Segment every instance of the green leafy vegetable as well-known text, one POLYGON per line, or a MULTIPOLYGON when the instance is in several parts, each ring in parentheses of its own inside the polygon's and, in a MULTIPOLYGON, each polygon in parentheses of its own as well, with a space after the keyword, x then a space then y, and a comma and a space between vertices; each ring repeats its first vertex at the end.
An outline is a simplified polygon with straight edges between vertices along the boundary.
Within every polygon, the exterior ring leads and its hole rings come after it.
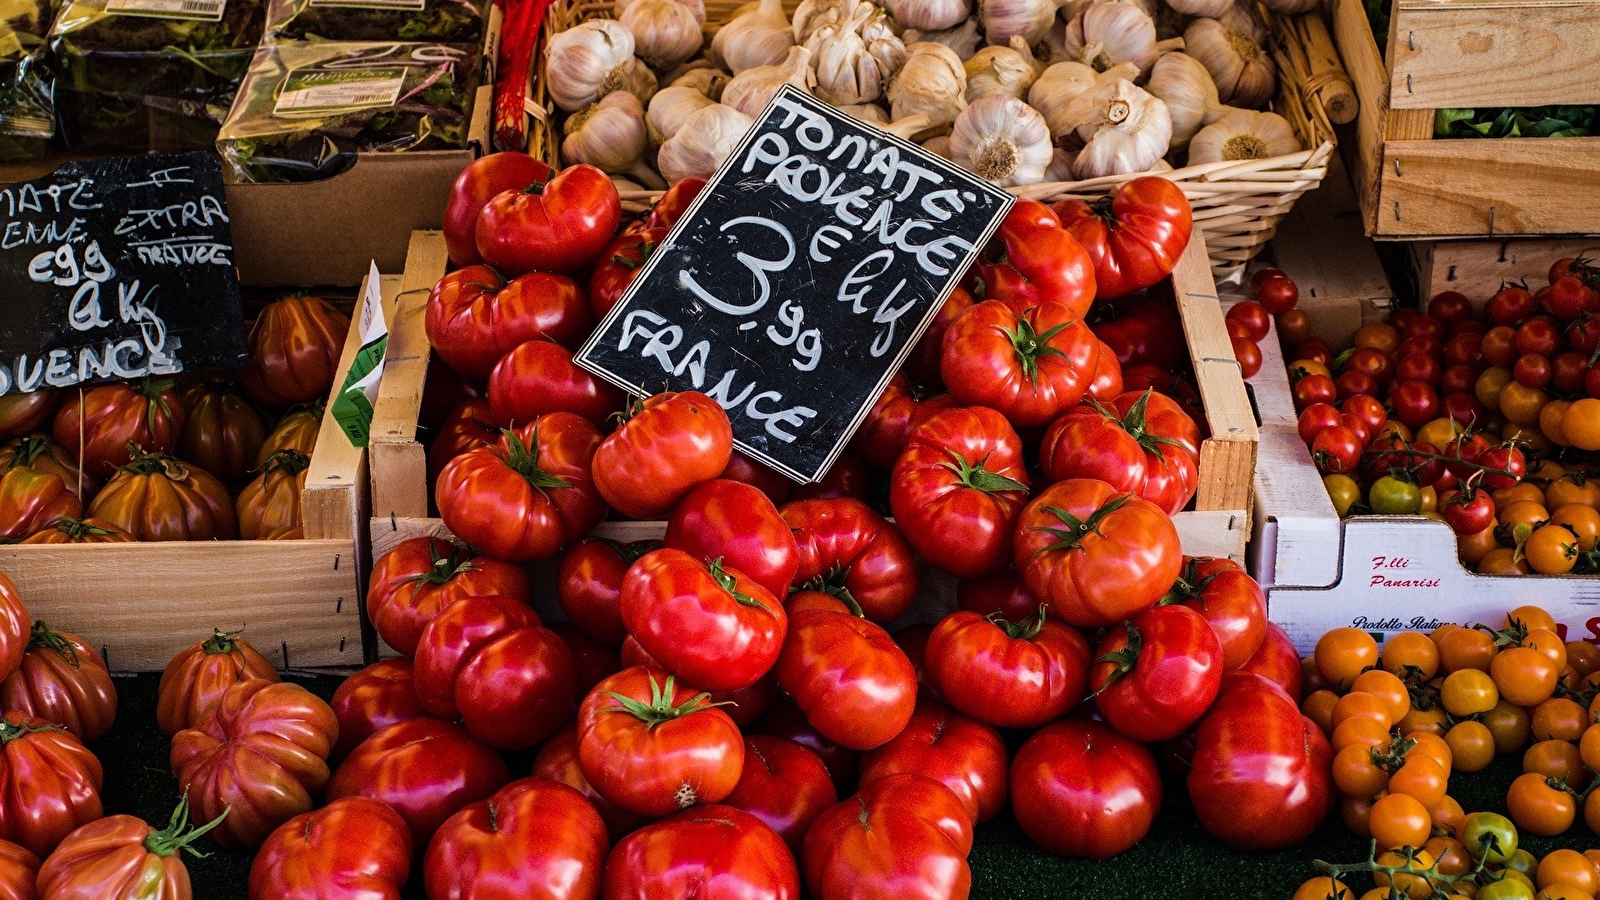
POLYGON ((45 45, 54 14, 52 0, 0 0, 0 160, 11 161, 41 157, 46 154, 55 131, 54 110, 51 100, 53 81, 44 60, 45 45))
POLYGON ((1440 139, 1459 138, 1575 137, 1600 135, 1600 116, 1594 106, 1547 106, 1534 108, 1440 109, 1435 112, 1434 137, 1440 139))
POLYGON ((384 41, 462 43, 480 43, 483 39, 491 4, 490 0, 428 0, 413 3, 373 0, 271 0, 268 10, 267 32, 273 40, 384 41))

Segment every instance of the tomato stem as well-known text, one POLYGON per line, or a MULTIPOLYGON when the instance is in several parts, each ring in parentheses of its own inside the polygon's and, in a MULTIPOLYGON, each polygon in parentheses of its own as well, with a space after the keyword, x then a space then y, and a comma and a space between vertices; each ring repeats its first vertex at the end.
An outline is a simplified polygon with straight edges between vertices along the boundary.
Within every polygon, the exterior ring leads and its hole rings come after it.
POLYGON ((65 727, 54 723, 43 722, 36 726, 28 724, 26 717, 21 723, 16 723, 0 717, 0 747, 29 734, 55 730, 65 731, 65 727))
POLYGON ((1057 517, 1067 528, 1059 528, 1048 526, 1033 526, 1033 530, 1047 532, 1057 537, 1058 541, 1039 549, 1038 554, 1048 551, 1063 550, 1070 551, 1076 549, 1086 535, 1092 532, 1098 534, 1098 525, 1104 518, 1117 510, 1133 497, 1132 493, 1118 496, 1108 501, 1099 508, 1086 520, 1079 520, 1071 513, 1059 507, 1047 505, 1046 510, 1057 517))
POLYGON ((719 556, 707 562, 708 572, 721 588, 729 593, 739 605, 757 608, 771 612, 767 605, 755 597, 737 590, 737 580, 727 572, 723 565, 723 557, 719 556))
POLYGON ((946 451, 952 461, 941 464, 956 474, 957 479, 965 486, 989 494, 1015 491, 1026 492, 1029 487, 1021 482, 987 469, 988 462, 992 454, 987 454, 976 463, 972 463, 956 450, 947 448, 946 451))
POLYGON ((846 583, 850 572, 849 568, 836 562, 829 570, 810 579, 792 590, 791 594, 803 591, 812 591, 826 594, 839 600, 844 603, 852 615, 858 618, 865 618, 864 610, 854 598, 846 583))
POLYGON ((629 713, 647 724, 647 728, 652 729, 658 725, 689 715, 723 705, 732 705, 732 701, 710 702, 710 692, 702 692, 679 704, 674 704, 676 685, 674 676, 668 676, 663 686, 655 680, 651 673, 648 677, 651 688, 651 701, 646 703, 613 691, 605 691, 601 693, 616 700, 618 705, 607 708, 607 711, 619 711, 629 713))
POLYGON ((225 808, 221 815, 210 822, 191 830, 188 823, 189 804, 186 792, 164 830, 153 830, 145 839, 144 846, 148 852, 161 857, 169 857, 180 851, 185 851, 196 857, 205 857, 209 855, 194 848, 191 844, 200 837, 218 826, 231 813, 231 805, 225 808))
POLYGON ((538 432, 536 427, 530 434, 531 449, 517 433, 509 429, 503 430, 503 437, 506 447, 503 457, 508 467, 524 477, 532 487, 542 495, 548 496, 547 490, 571 487, 571 481, 546 471, 539 467, 537 454, 538 440, 538 432))
POLYGON ((218 628, 214 628, 212 637, 206 640, 201 646, 202 651, 208 655, 229 654, 238 650, 237 638, 242 634, 242 628, 238 631, 225 631, 218 628))
POLYGON ((80 660, 76 650, 71 643, 59 633, 54 631, 42 620, 36 620, 32 626, 26 649, 31 650, 47 648, 55 652, 65 660, 75 669, 80 668, 80 660))
POLYGON ((1099 687, 1089 697, 1095 697, 1107 690, 1116 680, 1132 672, 1136 666, 1143 647, 1143 636, 1131 621, 1126 624, 1126 643, 1123 648, 1103 655, 1096 659, 1095 663, 1112 663, 1114 667, 1099 687))

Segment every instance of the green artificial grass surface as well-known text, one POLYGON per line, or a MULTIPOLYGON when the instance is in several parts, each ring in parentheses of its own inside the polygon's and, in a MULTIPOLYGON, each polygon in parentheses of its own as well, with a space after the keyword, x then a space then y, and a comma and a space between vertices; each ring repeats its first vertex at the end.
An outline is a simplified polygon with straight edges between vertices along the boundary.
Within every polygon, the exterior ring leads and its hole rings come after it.
MULTIPOLYGON (((1155 897, 1180 897, 1186 900, 1281 900, 1314 873, 1312 859, 1350 863, 1365 858, 1368 846, 1344 828, 1336 809, 1307 843, 1289 851, 1241 854, 1224 849, 1206 834, 1195 819, 1180 781, 1168 776, 1163 807, 1151 832, 1134 848, 1110 860, 1092 861, 1058 858, 1043 853, 1018 829, 1008 810, 978 828, 976 845, 970 857, 973 900, 1060 900, 1080 897, 1098 900, 1143 900, 1155 897)), ((105 767, 104 803, 108 814, 131 813, 163 827, 178 799, 178 787, 168 765, 168 744, 155 724, 157 675, 116 678, 120 707, 115 729, 93 747, 105 767)), ((202 840, 206 858, 185 857, 197 900, 246 900, 250 854, 220 850, 202 840)), ((1500 758, 1484 773, 1453 775, 1449 789, 1467 811, 1490 810, 1505 813, 1504 791, 1520 770, 1520 753, 1500 758)), ((1581 849, 1599 844, 1581 820, 1560 839, 1523 838, 1522 845, 1539 856, 1560 845, 1581 849)), ((339 682, 336 677, 290 677, 324 698, 331 697, 339 682)), ((405 897, 425 900, 417 864, 405 897)), ((521 756, 511 761, 512 777, 527 776, 531 757, 521 756)), ((1351 887, 1371 888, 1370 879, 1353 878, 1351 887)))

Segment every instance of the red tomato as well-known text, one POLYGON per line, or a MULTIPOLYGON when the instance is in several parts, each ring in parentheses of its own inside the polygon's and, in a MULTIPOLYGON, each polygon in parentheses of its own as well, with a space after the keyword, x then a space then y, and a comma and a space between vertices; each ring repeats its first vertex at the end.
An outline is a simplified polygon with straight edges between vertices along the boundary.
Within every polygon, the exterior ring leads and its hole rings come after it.
POLYGON ((669 233, 668 227, 648 227, 637 230, 631 225, 601 251, 588 282, 589 305, 596 321, 603 320, 622 297, 656 249, 669 233))
POLYGON ((918 393, 904 375, 896 374, 870 408, 865 419, 851 438, 850 447, 869 464, 879 469, 891 469, 904 447, 912 430, 928 418, 954 406, 956 400, 948 394, 926 397, 918 393))
POLYGON ((1242 336, 1253 343, 1258 343, 1267 337, 1271 324, 1270 314, 1260 303, 1246 300, 1237 303, 1229 308, 1225 316, 1226 321, 1239 323, 1243 330, 1242 336))
POLYGON ((546 182, 535 181, 522 188, 503 191, 487 201, 479 215, 475 228, 476 245, 484 262, 512 276, 536 270, 564 273, 578 272, 594 261, 616 233, 621 217, 620 199, 607 174, 589 165, 573 165, 558 172, 546 182))
POLYGON ((43 434, 34 434, 0 443, 0 471, 16 468, 26 468, 42 474, 54 474, 60 476, 68 489, 78 495, 81 503, 88 504, 101 486, 100 478, 80 467, 77 449, 69 450, 43 434))
MULTIPOLYGON (((1343 423, 1341 408, 1321 402, 1308 405, 1300 411, 1297 421, 1297 432, 1302 441, 1308 445, 1313 442, 1317 434, 1326 428, 1343 423)), ((1354 397, 1344 402, 1347 405, 1359 399, 1354 397)))
POLYGON ((439 474, 450 461, 469 450, 491 445, 500 438, 501 432, 487 398, 466 399, 449 412, 428 449, 428 470, 430 483, 436 482, 439 474))
MULTIPOLYGON (((668 522, 663 544, 701 560, 722 559, 726 567, 737 570, 764 588, 779 601, 787 595, 799 565, 799 553, 795 536, 772 502, 757 488, 735 481, 714 478, 690 491, 673 510, 668 522)), ((692 681, 711 687, 710 683, 691 677, 692 681)))
POLYGON ((516 562, 547 558, 588 534, 607 514, 593 467, 601 440, 595 425, 571 413, 550 413, 505 434, 494 446, 470 451, 447 464, 434 490, 441 519, 458 538, 494 557, 516 562))
POLYGON ((525 153, 512 151, 485 155, 469 164, 455 180, 441 220, 449 259, 455 266, 464 267, 483 262, 476 245, 476 224, 481 210, 494 197, 504 191, 519 190, 531 184, 549 181, 554 172, 547 164, 525 153))
POLYGON ((203 468, 225 483, 232 484, 245 479, 256 464, 256 458, 268 430, 260 415, 231 380, 208 380, 189 385, 179 397, 186 410, 186 420, 176 448, 179 457, 203 468))
POLYGON ((191 884, 180 852, 218 824, 219 819, 191 830, 188 825, 188 807, 186 799, 177 807, 166 829, 157 830, 131 815, 116 815, 92 821, 71 833, 39 869, 37 888, 40 899, 51 900, 192 900, 191 884))
POLYGON ((1300 657, 1293 642, 1279 625, 1268 621, 1260 646, 1247 662, 1234 671, 1240 674, 1253 674, 1261 676, 1282 688, 1291 699, 1299 700, 1301 692, 1302 669, 1300 657))
POLYGON ((1302 376, 1294 383, 1293 392, 1297 409, 1303 409, 1315 403, 1335 404, 1339 399, 1339 388, 1331 377, 1317 373, 1302 376))
POLYGON ((647 217, 634 227, 645 228, 672 228, 688 210, 707 183, 707 179, 698 177, 688 177, 680 180, 667 189, 659 199, 653 204, 647 217))
POLYGON ((538 615, 526 605, 509 597, 466 597, 439 613, 424 629, 417 648, 414 681, 417 696, 426 712, 442 719, 460 719, 471 735, 496 749, 527 749, 550 737, 566 723, 578 699, 577 677, 570 651, 556 634, 541 626, 538 615))
POLYGON ((331 760, 340 760, 373 733, 395 723, 425 716, 426 712, 416 694, 413 663, 408 658, 385 659, 368 666, 343 680, 329 702, 338 722, 338 739, 330 756, 331 760))
POLYGON ((731 424, 722 408, 713 399, 699 392, 667 392, 645 399, 619 429, 606 438, 594 455, 594 482, 606 502, 623 514, 637 518, 660 518, 695 486, 717 477, 727 466, 732 450, 731 424))
POLYGON ((258 315, 248 336, 249 362, 238 376, 250 398, 266 406, 278 408, 325 399, 339 373, 339 364, 351 319, 316 296, 291 296, 268 304, 258 315))
POLYGON ((779 685, 805 713, 807 719, 824 737, 849 749, 866 750, 885 744, 904 729, 915 707, 916 675, 904 653, 880 626, 852 615, 808 609, 791 616, 787 636, 775 670, 779 685))
POLYGON ((1040 467, 1052 482, 1075 478, 1095 478, 1137 495, 1172 514, 1184 508, 1197 489, 1200 434, 1194 422, 1172 399, 1149 390, 1122 394, 1107 404, 1079 405, 1048 427, 1041 445, 1040 467))
MULTIPOLYGON (((619 602, 624 624, 640 645, 670 673, 711 690, 730 691, 750 687, 771 669, 783 644, 788 618, 781 603, 770 591, 737 569, 724 566, 720 557, 708 561, 668 546, 645 555, 630 567, 622 585, 619 602)), ((748 490, 765 502, 756 490, 748 490)))
POLYGON ((1155 176, 1144 176, 1122 183, 1108 199, 1091 204, 1078 200, 1062 200, 1051 207, 1069 233, 1083 246, 1093 263, 1097 299, 1110 300, 1153 285, 1170 274, 1189 242, 1193 222, 1191 206, 1185 194, 1170 180, 1155 176))
POLYGON ((1086 394, 1090 399, 1107 402, 1126 391, 1121 365, 1116 356, 1109 346, 1097 338, 1098 349, 1096 359, 1095 373, 1086 394))
POLYGON ((20 845, 44 859, 73 829, 102 817, 100 793, 103 775, 98 759, 61 726, 30 718, 17 711, 0 715, 0 839, 20 845))
POLYGON ((187 416, 171 380, 140 379, 132 382, 101 385, 70 394, 55 418, 53 432, 56 441, 63 447, 72 448, 73 458, 81 455, 84 471, 97 476, 109 475, 119 466, 129 463, 133 458, 129 446, 130 441, 147 453, 169 453, 174 451, 187 416))
POLYGON ((972 877, 966 860, 973 841, 972 823, 958 797, 940 782, 910 772, 881 777, 821 815, 806 836, 801 854, 806 884, 814 900, 946 900, 967 897, 972 877))
POLYGON ((1241 566, 1225 558, 1185 557, 1183 572, 1162 601, 1181 604, 1197 612, 1209 623, 1221 646, 1223 673, 1241 667, 1256 654, 1267 633, 1266 601, 1260 586, 1241 566))
POLYGON ((231 811, 211 836, 219 845, 229 849, 258 847, 282 822, 310 810, 331 776, 327 761, 337 735, 337 719, 328 704, 299 685, 252 680, 234 685, 224 693, 215 711, 196 727, 179 732, 173 739, 169 762, 196 813, 209 821, 231 811))
POLYGON ((527 778, 510 783, 490 797, 463 807, 441 825, 427 849, 423 864, 423 877, 430 900, 523 900, 527 898, 584 900, 596 896, 609 843, 605 823, 580 792, 566 785, 538 778, 527 778))
POLYGON ((37 856, 19 845, 6 841, 0 841, 0 900, 37 900, 35 889, 37 872, 42 863, 37 856))
MULTIPOLYGON (((723 479, 738 481, 756 487, 764 493, 773 504, 778 505, 788 499, 795 486, 790 480, 764 464, 757 462, 736 449, 731 453, 729 463, 719 477, 723 479)), ((830 470, 830 475, 841 468, 837 462, 830 470)), ((846 457, 841 455, 840 462, 844 461, 846 457)))
POLYGON ((1037 615, 1042 607, 1042 603, 1029 592, 1018 574, 1012 569, 992 575, 960 581, 957 586, 957 604, 960 609, 977 613, 982 617, 996 612, 1004 619, 1014 622, 1020 622, 1037 615))
POLYGON ((0 439, 8 440, 41 430, 54 416, 65 395, 62 389, 43 389, 28 393, 12 393, 0 398, 0 439))
POLYGON ((909 609, 918 587, 918 568, 910 544, 896 527, 859 500, 842 498, 830 500, 804 500, 788 502, 779 512, 797 542, 799 563, 793 580, 800 589, 825 592, 846 601, 868 618, 881 624, 895 621, 909 609))
POLYGON ((1363 445, 1360 436, 1343 424, 1326 428, 1317 433, 1311 445, 1311 455, 1319 471, 1326 473, 1355 473, 1359 469, 1363 445))
POLYGON ((1037 732, 1021 747, 1010 769, 1010 796, 1019 825, 1043 850, 1060 855, 1102 860, 1122 852, 1140 841, 1148 831, 1162 802, 1161 780, 1154 758, 1144 746, 1122 735, 1105 724, 1083 719, 1071 719, 1055 723, 1037 732))
POLYGON ((930 777, 942 783, 956 795, 974 824, 994 818, 1005 804, 1008 754, 999 732, 991 726, 955 712, 935 701, 922 700, 905 730, 887 744, 866 753, 862 759, 860 782, 863 787, 882 778, 899 773, 910 773, 930 777))
POLYGON ((366 601, 367 614, 381 638, 406 657, 414 654, 423 628, 440 611, 465 596, 499 595, 530 603, 532 594, 526 573, 520 567, 484 556, 477 556, 439 538, 407 538, 375 562, 370 578, 366 601))
POLYGON ((238 525, 234 502, 226 487, 209 474, 166 455, 144 453, 134 448, 134 462, 120 468, 96 496, 88 511, 89 517, 109 521, 142 541, 232 540, 238 536, 238 525))
POLYGON ((620 809, 597 792, 583 774, 580 764, 577 728, 575 723, 563 729, 542 745, 532 764, 531 777, 565 784, 577 791, 594 807, 604 821, 611 844, 647 823, 648 819, 620 809))
POLYGON ((1427 315, 1440 321, 1448 327, 1460 322, 1472 319, 1474 314, 1470 299, 1459 292, 1446 290, 1439 293, 1429 300, 1426 311, 1427 315))
POLYGON ((1509 444, 1502 444, 1485 449, 1474 461, 1484 468, 1482 486, 1492 491, 1508 488, 1520 481, 1527 472, 1527 461, 1522 451, 1509 444))
POLYGON ((926 383, 938 383, 944 336, 951 324, 975 302, 971 292, 962 286, 956 286, 946 298, 930 324, 913 348, 901 371, 914 381, 926 383))
POLYGON ((853 498, 860 499, 866 498, 870 473, 866 463, 847 449, 841 453, 820 481, 794 486, 789 495, 788 500, 853 498))
POLYGON ((589 638, 604 646, 613 648, 620 646, 627 633, 621 617, 619 600, 623 579, 631 564, 660 545, 653 541, 638 541, 625 544, 603 538, 588 538, 576 544, 563 555, 557 582, 557 600, 569 623, 589 638))
POLYGON ((981 405, 996 409, 1015 427, 1043 426, 1080 401, 1095 377, 1099 343, 1093 333, 1066 305, 1046 302, 1020 313, 996 299, 970 307, 948 330, 942 352, 941 375, 957 403, 970 406, 981 405))
POLYGON ((1320 729, 1301 713, 1294 700, 1266 678, 1256 675, 1229 674, 1213 708, 1200 723, 1187 786, 1197 817, 1208 832, 1234 851, 1281 849, 1302 844, 1322 820, 1331 799, 1331 749, 1320 729))
POLYGON ((1084 698, 1090 656, 1087 641, 1074 629, 1039 612, 1017 623, 960 610, 943 618, 929 637, 925 653, 928 680, 946 701, 962 712, 992 726, 1012 728, 1036 728, 1065 714, 1084 698))
POLYGON ((434 287, 427 302, 425 326, 430 344, 443 361, 471 382, 481 383, 502 357, 524 342, 541 339, 572 349, 582 342, 595 324, 582 291, 569 277, 543 272, 530 272, 508 282, 490 266, 476 265, 446 274, 434 287))
POLYGON ((252 862, 249 878, 249 897, 256 900, 397 900, 410 872, 413 841, 403 819, 386 804, 363 797, 347 797, 315 811, 300 814, 284 823, 267 838, 252 862))
POLYGON ((1491 526, 1495 521, 1496 506, 1488 491, 1473 488, 1449 493, 1438 499, 1438 512, 1458 535, 1468 536, 1478 534, 1491 526))
POLYGON ((842 791, 852 790, 857 780, 860 758, 859 752, 840 745, 823 736, 807 719, 805 713, 789 698, 781 697, 751 727, 753 733, 779 737, 799 744, 817 755, 827 768, 837 790, 842 791))
POLYGON ((1277 315, 1286 313, 1295 308, 1299 298, 1298 286, 1293 280, 1280 272, 1275 276, 1264 279, 1255 285, 1257 301, 1270 313, 1277 315))
POLYGON ((1204 617, 1189 607, 1168 605, 1147 610, 1125 624, 1113 627, 1096 649, 1094 664, 1089 673, 1089 685, 1093 688, 1096 707, 1109 724, 1119 732, 1138 741, 1153 743, 1175 739, 1201 718, 1216 697, 1222 678, 1222 653, 1220 643, 1204 617))
POLYGON ((163 734, 169 737, 184 729, 194 727, 211 714, 228 688, 241 681, 259 679, 271 682, 281 680, 272 664, 237 633, 214 630, 211 638, 198 642, 175 656, 166 666, 158 687, 157 720, 163 734))
POLYGON ((973 268, 985 299, 1000 301, 1020 311, 1048 302, 1065 305, 1070 319, 1085 316, 1096 295, 1095 264, 1081 243, 1063 228, 1060 219, 1051 209, 1038 202, 1024 199, 1016 201, 1003 220, 990 245, 976 260, 973 268))
POLYGON ((85 744, 96 742, 111 730, 118 707, 118 698, 109 673, 99 654, 81 638, 70 633, 53 631, 42 621, 35 621, 21 665, 0 684, 0 708, 61 725, 85 744))
POLYGON ((695 898, 699 900, 744 900, 758 897, 767 900, 800 900, 799 874, 793 858, 780 836, 755 816, 728 805, 715 805, 685 810, 631 834, 615 845, 605 863, 603 897, 609 900, 632 898, 695 898))
POLYGON ((1113 319, 1094 326, 1095 335, 1113 352, 1122 366, 1132 368, 1148 365, 1163 370, 1188 367, 1188 355, 1176 306, 1169 298, 1139 297, 1101 306, 1097 312, 1112 315, 1113 319))
POLYGON ((330 802, 349 796, 366 796, 386 803, 404 819, 417 846, 425 846, 443 822, 463 806, 487 798, 507 782, 506 766, 500 756, 456 725, 431 718, 418 718, 397 723, 379 730, 356 747, 335 772, 327 787, 326 799, 330 802))
POLYGON ((721 803, 736 787, 743 764, 744 749, 738 728, 723 710, 707 704, 708 696, 677 681, 663 671, 637 665, 602 681, 582 703, 578 719, 579 759, 584 775, 598 792, 623 809, 643 816, 660 817, 693 805, 721 803))
POLYGON ((928 420, 913 431, 890 479, 890 507, 907 540, 925 560, 959 578, 973 578, 1001 571, 1010 563, 1015 522, 1028 498, 1028 482, 1020 439, 1002 415, 986 407, 949 410, 928 420))
POLYGON ((488 402, 493 421, 509 425, 524 424, 552 412, 568 412, 579 416, 602 428, 625 404, 624 394, 613 386, 576 365, 571 350, 547 340, 535 339, 518 345, 494 364, 488 383, 488 402))
POLYGON ((1097 627, 1123 621, 1154 605, 1181 573, 1182 560, 1177 533, 1169 517, 1154 505, 1096 480, 1070 479, 1048 487, 1026 507, 1018 520, 1015 541, 1015 563, 1030 591, 1047 602, 1056 617, 1079 627, 1097 627))
POLYGON ((818 817, 837 802, 837 794, 827 768, 816 753, 790 740, 768 735, 751 735, 744 738, 745 750, 744 764, 738 784, 723 803, 751 814, 779 834, 794 854, 798 854, 805 834, 818 817))

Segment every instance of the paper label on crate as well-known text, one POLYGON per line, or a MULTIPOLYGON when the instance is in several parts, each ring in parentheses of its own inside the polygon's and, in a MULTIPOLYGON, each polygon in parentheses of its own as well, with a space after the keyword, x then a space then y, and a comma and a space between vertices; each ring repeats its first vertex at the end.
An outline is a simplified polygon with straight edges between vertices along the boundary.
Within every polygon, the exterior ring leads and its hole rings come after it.
POLYGON ((370 265, 359 328, 362 343, 331 412, 354 447, 365 447, 368 443, 374 408, 384 367, 388 336, 388 331, 382 309, 381 280, 375 261, 370 265))
POLYGON ((310 0, 310 7, 334 7, 421 11, 425 8, 426 0, 310 0))
POLYGON ((216 22, 221 21, 226 7, 226 0, 107 0, 105 11, 109 14, 181 19, 216 22))
POLYGON ((404 84, 405 72, 399 68, 376 69, 298 70, 289 73, 279 94, 274 111, 275 116, 291 118, 321 116, 346 113, 363 109, 392 107, 398 99, 404 84))

